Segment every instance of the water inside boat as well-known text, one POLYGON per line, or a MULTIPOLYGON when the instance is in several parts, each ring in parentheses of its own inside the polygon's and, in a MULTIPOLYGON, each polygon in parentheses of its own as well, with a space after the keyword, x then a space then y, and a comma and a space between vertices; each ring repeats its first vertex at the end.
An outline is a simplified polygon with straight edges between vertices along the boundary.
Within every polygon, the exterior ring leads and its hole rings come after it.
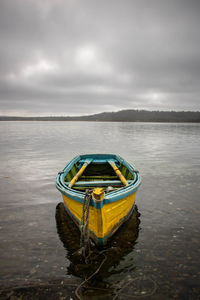
MULTIPOLYGON (((79 191, 85 192, 86 189, 102 187, 106 193, 113 191, 120 188, 124 186, 124 185, 117 175, 113 168, 108 161, 95 161, 88 164, 83 173, 72 187, 72 189, 79 191)), ((126 166, 119 162, 115 162, 117 167, 126 180, 128 184, 132 183, 135 179, 135 174, 130 172, 130 170, 126 166)), ((79 171, 83 164, 83 159, 74 164, 70 171, 66 174, 65 179, 65 183, 68 184, 74 177, 79 171)))

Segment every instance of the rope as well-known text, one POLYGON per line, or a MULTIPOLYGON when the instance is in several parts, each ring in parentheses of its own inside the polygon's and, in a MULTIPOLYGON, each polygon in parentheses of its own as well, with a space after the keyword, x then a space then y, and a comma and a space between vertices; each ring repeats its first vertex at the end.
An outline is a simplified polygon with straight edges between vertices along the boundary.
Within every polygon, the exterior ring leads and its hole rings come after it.
POLYGON ((157 289, 157 285, 155 281, 151 278, 149 278, 147 277, 148 280, 152 281, 153 285, 153 286, 152 290, 144 294, 138 295, 135 294, 133 295, 126 294, 123 292, 126 287, 127 289, 128 285, 129 285, 135 281, 142 279, 141 277, 135 277, 137 278, 133 278, 129 280, 125 283, 124 282, 123 287, 120 288, 118 292, 115 292, 115 296, 111 299, 113 300, 117 299, 118 296, 120 296, 120 294, 124 297, 128 297, 132 298, 132 297, 140 299, 139 298, 149 297, 153 295, 157 289))
POLYGON ((101 262, 101 263, 94 273, 92 274, 87 278, 83 281, 81 283, 76 289, 75 292, 76 297, 80 300, 82 300, 82 299, 79 293, 79 289, 95 275, 99 272, 102 266, 106 260, 107 258, 108 257, 103 254, 104 256, 104 258, 101 262))
POLYGON ((87 258, 89 255, 90 249, 89 232, 88 228, 89 220, 89 210, 90 202, 92 195, 92 190, 88 190, 87 188, 83 202, 83 206, 81 224, 80 228, 81 230, 80 245, 81 249, 81 253, 84 260, 87 264, 87 258))

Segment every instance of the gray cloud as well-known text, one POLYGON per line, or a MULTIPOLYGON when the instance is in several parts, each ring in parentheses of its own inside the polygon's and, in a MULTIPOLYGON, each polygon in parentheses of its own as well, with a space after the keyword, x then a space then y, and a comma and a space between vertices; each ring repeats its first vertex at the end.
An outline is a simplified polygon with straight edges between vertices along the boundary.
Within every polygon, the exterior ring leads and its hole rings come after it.
POLYGON ((170 0, 144 0, 140 1, 132 0, 119 1, 115 0, 105 1, 92 0, 80 1, 48 0, 44 1, 22 0, 0 0, 0 114, 24 114, 57 115, 84 114, 116 110, 125 108, 179 110, 199 110, 200 79, 200 37, 199 33, 200 23, 200 1, 170 0))

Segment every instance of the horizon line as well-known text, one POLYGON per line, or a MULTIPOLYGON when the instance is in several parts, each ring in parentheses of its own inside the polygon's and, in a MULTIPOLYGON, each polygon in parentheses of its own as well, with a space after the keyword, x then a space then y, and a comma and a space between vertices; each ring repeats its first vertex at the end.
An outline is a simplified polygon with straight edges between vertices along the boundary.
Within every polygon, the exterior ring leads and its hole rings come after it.
POLYGON ((51 118, 55 118, 55 117, 59 118, 63 118, 70 117, 68 118, 84 117, 97 115, 101 114, 112 113, 116 113, 124 111, 136 111, 140 112, 144 111, 149 112, 156 112, 179 113, 196 113, 200 112, 200 110, 157 110, 139 109, 120 109, 122 110, 114 111, 105 111, 97 113, 86 114, 80 115, 0 115, 0 118, 4 117, 13 118, 51 118))

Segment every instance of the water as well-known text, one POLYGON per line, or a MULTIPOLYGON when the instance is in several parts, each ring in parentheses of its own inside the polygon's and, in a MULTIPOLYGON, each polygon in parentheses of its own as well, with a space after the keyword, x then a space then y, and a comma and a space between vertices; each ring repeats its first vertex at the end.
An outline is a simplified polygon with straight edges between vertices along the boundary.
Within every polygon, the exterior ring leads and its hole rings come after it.
POLYGON ((0 284, 3 296, 23 294, 26 299, 36 298, 42 295, 42 299, 75 299, 74 292, 83 279, 96 270, 106 256, 107 260, 103 264, 99 272, 88 282, 83 285, 78 291, 84 299, 199 299, 200 267, 199 258, 200 204, 199 200, 200 194, 200 124, 114 123, 64 122, 0 122, 0 231, 1 235, 0 258, 0 284), (114 238, 104 252, 97 257, 96 264, 86 269, 73 256, 73 251, 77 249, 79 237, 73 225, 62 212, 61 196, 55 187, 55 175, 76 155, 85 153, 117 153, 139 169, 142 177, 142 184, 136 196, 136 202, 140 216, 129 221, 114 238), (64 224, 71 224, 60 228, 60 218, 64 218, 64 224), (43 285, 49 287, 44 291, 43 285), (67 229, 73 227, 67 234, 67 229))

